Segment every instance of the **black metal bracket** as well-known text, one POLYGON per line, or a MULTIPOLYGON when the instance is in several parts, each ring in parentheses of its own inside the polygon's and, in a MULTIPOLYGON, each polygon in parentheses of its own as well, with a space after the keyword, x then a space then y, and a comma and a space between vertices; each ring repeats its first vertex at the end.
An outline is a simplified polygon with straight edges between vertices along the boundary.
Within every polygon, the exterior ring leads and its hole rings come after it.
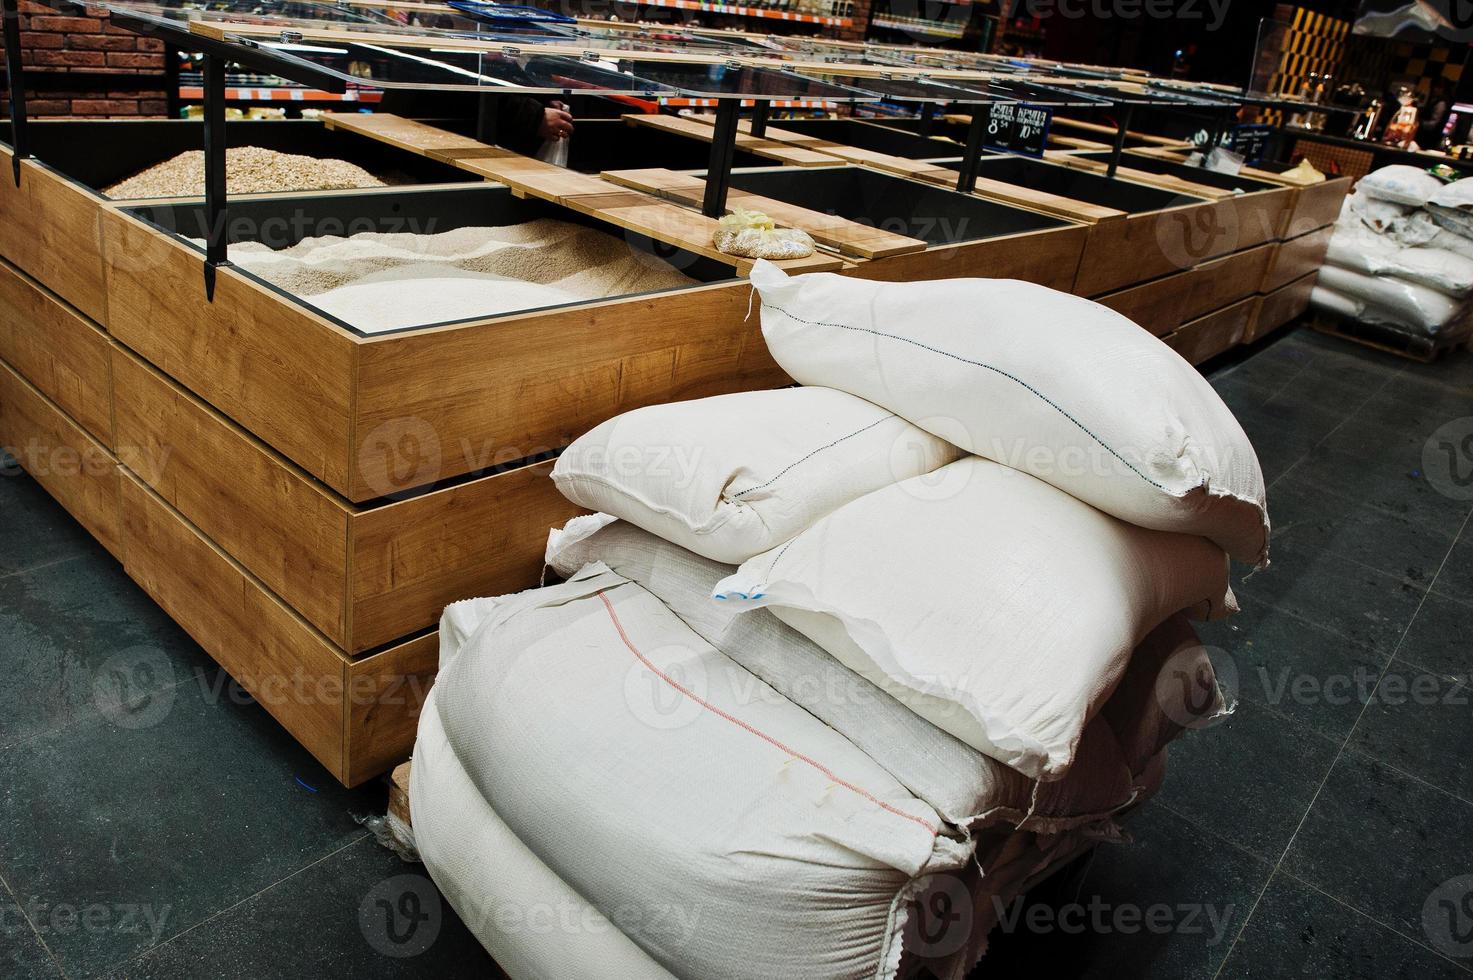
POLYGON ((1130 103, 1122 103, 1117 106, 1118 118, 1116 131, 1105 176, 1113 178, 1116 174, 1122 155, 1133 112, 1134 106, 1130 103))
POLYGON ((741 99, 720 99, 717 104, 716 118, 707 171, 702 208, 702 213, 711 218, 721 218, 726 212, 726 204, 735 152, 741 106, 741 99))
POLYGON ((217 268, 228 265, 227 162, 226 123, 225 60, 217 54, 206 54, 203 59, 204 91, 203 109, 206 231, 206 260, 204 266, 204 281, 207 300, 213 302, 217 268))
POLYGON ((489 145, 496 145, 499 133, 499 120, 501 101, 497 95, 485 92, 478 94, 476 129, 476 141, 489 145))
POLYGON ((770 113, 770 102, 758 99, 754 104, 750 125, 750 136, 760 138, 765 135, 770 113))
POLYGON ((936 104, 931 102, 922 103, 920 112, 919 135, 923 137, 929 137, 933 133, 936 110, 936 104))
POLYGON ((988 113, 982 104, 971 106, 971 115, 965 152, 960 169, 956 190, 961 193, 971 193, 975 188, 983 150, 983 143, 988 121, 988 113))
POLYGON ((18 0, 0 0, 0 14, 3 18, 3 29, 11 126, 11 142, 13 154, 13 174, 16 187, 21 184, 21 162, 30 156, 27 126, 27 112, 24 74, 21 51, 18 0))

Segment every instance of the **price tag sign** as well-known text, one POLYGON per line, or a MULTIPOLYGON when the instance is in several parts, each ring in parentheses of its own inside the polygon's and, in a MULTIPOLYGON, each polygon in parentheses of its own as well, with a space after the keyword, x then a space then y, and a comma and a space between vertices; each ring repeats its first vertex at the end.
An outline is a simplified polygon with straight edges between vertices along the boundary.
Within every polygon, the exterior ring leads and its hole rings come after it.
POLYGON ((1040 158, 1043 158, 1052 117, 1052 110, 1023 103, 1001 103, 990 106, 983 143, 986 149, 1040 158))
POLYGON ((1266 156, 1273 133, 1273 126, 1257 124, 1240 124, 1232 127, 1228 135, 1229 148, 1240 154, 1246 163, 1251 164, 1262 161, 1266 156))

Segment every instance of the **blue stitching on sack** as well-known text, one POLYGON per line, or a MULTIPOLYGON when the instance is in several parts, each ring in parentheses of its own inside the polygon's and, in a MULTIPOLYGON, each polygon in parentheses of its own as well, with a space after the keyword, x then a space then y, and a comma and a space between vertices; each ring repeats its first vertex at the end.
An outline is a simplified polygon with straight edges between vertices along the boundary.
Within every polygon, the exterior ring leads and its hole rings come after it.
POLYGON ((900 341, 955 360, 991 371, 1018 384, 1056 410, 1144 481, 1164 491, 1167 487, 1151 479, 1102 440, 1075 417, 1041 392, 1021 379, 997 367, 936 348, 912 339, 871 329, 840 324, 806 320, 778 307, 763 302, 763 309, 770 309, 800 323, 811 326, 821 326, 866 333, 878 337, 900 341))
POLYGON ((764 483, 751 487, 732 495, 733 499, 767 487, 774 483, 791 470, 814 456, 896 417, 893 412, 887 416, 837 439, 826 445, 818 448, 790 464, 764 483))

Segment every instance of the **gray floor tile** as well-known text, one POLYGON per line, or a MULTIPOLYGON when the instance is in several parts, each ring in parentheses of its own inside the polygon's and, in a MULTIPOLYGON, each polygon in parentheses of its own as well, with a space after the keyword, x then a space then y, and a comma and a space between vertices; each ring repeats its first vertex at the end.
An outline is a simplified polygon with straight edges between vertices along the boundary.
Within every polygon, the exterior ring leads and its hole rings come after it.
POLYGON ((1400 658, 1421 668, 1448 675, 1473 677, 1473 603, 1457 602, 1434 593, 1427 596, 1416 616, 1398 653, 1400 658))
MULTIPOLYGON (((4 889, 0 887, 0 976, 28 980, 32 978, 61 978, 62 974, 20 906, 16 904, 4 889)), ((50 924, 42 921, 42 928, 47 928, 50 924)))
POLYGON ((1281 868, 1366 915, 1406 935, 1423 935, 1424 909, 1440 887, 1451 880, 1473 872, 1473 805, 1422 783, 1352 750, 1341 756, 1283 862, 1281 868))
POLYGON ((0 549, 0 576, 70 557, 86 556, 95 560, 107 559, 107 553, 73 518, 24 472, 9 454, 0 451, 0 514, 4 514, 5 526, 4 542, 0 549))
POLYGON ((1365 712, 1354 729, 1352 744, 1360 751, 1464 799, 1473 801, 1473 685, 1468 676, 1443 676, 1397 660, 1392 663, 1365 712))
POLYGON ((1275 978, 1303 978, 1345 980, 1467 980, 1468 972, 1438 953, 1368 919, 1281 871, 1275 875, 1223 969, 1222 977, 1267 980, 1275 978))
POLYGON ((36 738, 0 757, 0 867, 20 901, 47 910, 69 907, 91 910, 105 926, 56 936, 50 946, 68 973, 81 976, 134 954, 243 899, 363 834, 351 815, 382 807, 382 793, 345 791, 259 706, 239 703, 191 679, 132 703, 129 710, 109 713, 36 738))
POLYGON ((368 838, 341 850, 194 929, 111 971, 113 977, 133 980, 266 978, 327 977, 380 978, 415 976, 493 980, 503 975, 418 865, 406 864, 368 838))
POLYGON ((1193 733, 1170 747, 1168 780, 1156 800, 1197 824, 1269 862, 1276 862, 1287 846, 1305 810, 1335 759, 1338 743, 1303 728, 1245 699, 1232 715, 1213 726, 1193 733))

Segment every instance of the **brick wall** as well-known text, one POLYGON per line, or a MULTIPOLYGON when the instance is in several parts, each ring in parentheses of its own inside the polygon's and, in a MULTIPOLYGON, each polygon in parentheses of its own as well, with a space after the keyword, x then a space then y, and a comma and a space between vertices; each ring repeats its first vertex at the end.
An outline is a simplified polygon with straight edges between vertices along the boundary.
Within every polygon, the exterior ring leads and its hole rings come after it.
MULTIPOLYGON (((23 64, 28 75, 44 76, 49 84, 29 87, 27 106, 32 116, 123 116, 164 115, 167 110, 165 91, 106 86, 97 76, 160 75, 164 69, 164 46, 159 40, 139 36, 109 24, 106 17, 58 15, 53 9, 23 0, 20 4, 23 64), (86 73, 88 84, 71 87, 57 75, 86 73)), ((8 100, 0 99, 0 114, 8 115, 8 100)))
POLYGON ((842 40, 853 41, 863 41, 867 30, 872 0, 855 0, 853 12, 851 16, 853 23, 851 27, 837 29, 837 37, 842 40))

